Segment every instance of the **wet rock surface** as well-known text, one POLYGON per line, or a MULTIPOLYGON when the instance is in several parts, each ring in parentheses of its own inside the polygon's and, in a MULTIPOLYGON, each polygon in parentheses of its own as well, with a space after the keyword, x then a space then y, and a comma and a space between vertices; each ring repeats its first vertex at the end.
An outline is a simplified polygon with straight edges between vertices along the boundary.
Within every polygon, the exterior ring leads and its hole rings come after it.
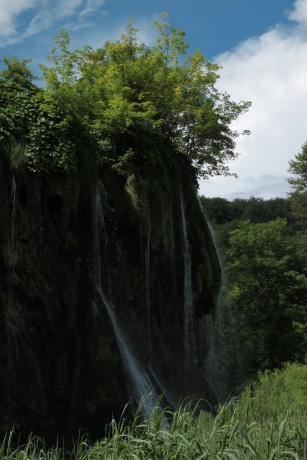
POLYGON ((96 437, 104 436, 104 427, 113 417, 119 417, 126 402, 137 398, 114 327, 114 317, 140 370, 152 384, 164 392, 169 403, 174 405, 183 397, 207 395, 208 399, 213 398, 203 375, 204 341, 200 331, 203 315, 212 313, 219 287, 220 269, 210 234, 197 200, 195 187, 190 184, 184 186, 178 185, 161 194, 162 198, 149 197, 149 210, 145 219, 136 212, 124 180, 114 175, 102 175, 97 186, 81 187, 77 194, 74 185, 78 179, 65 176, 43 178, 29 172, 9 173, 1 186, 0 287, 0 333, 2 345, 0 351, 0 430, 3 435, 12 425, 23 437, 32 432, 51 441, 57 436, 76 437, 81 429, 96 437), (114 313, 113 321, 99 292, 101 288, 114 313), (187 319, 187 295, 191 298, 191 310, 187 319))

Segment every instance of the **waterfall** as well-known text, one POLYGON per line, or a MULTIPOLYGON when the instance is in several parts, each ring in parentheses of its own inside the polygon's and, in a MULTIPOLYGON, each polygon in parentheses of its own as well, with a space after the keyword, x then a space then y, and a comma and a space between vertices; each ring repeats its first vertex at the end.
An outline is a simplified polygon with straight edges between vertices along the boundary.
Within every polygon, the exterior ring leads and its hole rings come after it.
MULTIPOLYGON (((242 381, 242 366, 240 354, 240 349, 237 337, 236 328, 232 306, 228 294, 227 278, 225 274, 225 263, 222 251, 220 249, 215 232, 208 218, 206 218, 217 256, 222 272, 221 285, 218 300, 216 307, 216 312, 214 320, 211 315, 207 315, 201 320, 202 334, 204 338, 205 346, 205 352, 204 367, 207 381, 213 391, 221 402, 225 401, 237 383, 236 381, 242 381)), ((204 212, 200 199, 199 200, 200 209, 204 212)))
POLYGON ((16 182, 14 174, 12 180, 12 186, 10 199, 12 211, 11 209, 11 233, 8 244, 9 265, 8 278, 8 282, 9 298, 11 302, 13 297, 13 292, 12 279, 14 274, 15 256, 14 252, 15 248, 16 238, 16 182))
MULTIPOLYGON (((125 373, 130 383, 127 387, 131 390, 131 395, 136 407, 145 396, 143 411, 145 415, 149 415, 158 402, 158 394, 153 390, 154 386, 146 372, 140 365, 132 350, 132 347, 120 326, 115 314, 114 307, 107 298, 101 286, 101 270, 102 248, 101 246, 102 236, 104 241, 104 255, 107 260, 108 242, 105 227, 105 223, 101 199, 101 195, 103 187, 101 183, 95 190, 92 197, 92 214, 93 236, 93 276, 97 291, 107 312, 113 327, 114 332, 121 356, 125 373)), ((151 355, 151 322, 150 317, 151 313, 150 308, 150 232, 148 232, 147 245, 145 253, 145 296, 147 321, 148 351, 150 357, 151 355)), ((92 306, 93 315, 100 321, 103 321, 103 316, 96 302, 93 299, 92 306)))
POLYGON ((145 254, 145 293, 146 311, 147 333, 147 340, 148 354, 149 364, 152 360, 152 352, 151 329, 151 312, 150 289, 150 230, 149 228, 147 239, 147 246, 145 254))
MULTIPOLYGON (((132 397, 136 405, 146 396, 143 408, 144 415, 150 415, 152 411, 159 401, 158 395, 153 388, 153 384, 144 369, 139 365, 138 361, 133 352, 130 344, 124 334, 118 322, 115 314, 113 305, 109 301, 99 285, 97 285, 97 291, 106 309, 112 324, 121 355, 125 371, 130 381, 131 385, 130 389, 132 397)), ((94 306, 95 310, 95 314, 99 316, 96 303, 94 306)))
POLYGON ((15 235, 16 215, 16 182, 14 174, 12 180, 11 200, 12 207, 11 220, 11 249, 14 250, 15 242, 15 235))
POLYGON ((193 321, 194 321, 193 304, 192 269, 190 245, 188 239, 187 224, 185 214, 185 205, 182 192, 181 190, 180 199, 182 224, 183 246, 184 274, 184 368, 186 380, 186 385, 188 388, 190 381, 190 375, 191 365, 195 365, 195 339, 193 331, 193 321))
POLYGON ((108 242, 105 227, 105 222, 102 204, 101 195, 104 190, 103 186, 100 182, 96 188, 94 193, 92 195, 92 215, 93 237, 93 257, 94 279, 96 283, 100 284, 101 274, 101 260, 102 256, 101 249, 101 234, 104 238, 104 255, 107 260, 107 248, 108 242))

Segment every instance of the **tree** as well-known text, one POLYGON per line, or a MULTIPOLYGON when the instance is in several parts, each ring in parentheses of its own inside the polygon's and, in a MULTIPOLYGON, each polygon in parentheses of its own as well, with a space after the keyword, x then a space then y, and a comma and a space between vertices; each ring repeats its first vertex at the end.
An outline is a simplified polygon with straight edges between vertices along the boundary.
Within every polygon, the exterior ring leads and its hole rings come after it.
POLYGON ((103 47, 96 50, 86 47, 81 50, 69 51, 69 35, 64 30, 56 39, 57 46, 53 48, 49 58, 54 66, 50 68, 41 66, 48 91, 60 101, 65 101, 66 109, 69 105, 73 115, 83 121, 102 149, 98 158, 99 163, 108 162, 122 174, 129 174, 141 165, 155 164, 163 168, 167 164, 172 165, 176 157, 185 157, 195 177, 206 177, 216 174, 230 174, 227 162, 237 156, 235 150, 235 140, 239 133, 232 129, 232 123, 238 116, 249 108, 250 104, 245 102, 234 103, 227 94, 218 92, 215 86, 219 66, 208 62, 199 50, 192 54, 187 55, 188 44, 185 40, 185 33, 168 25, 165 14, 163 20, 154 22, 159 35, 155 45, 151 48, 139 42, 136 29, 130 19, 126 31, 117 42, 106 42, 103 47))
POLYGON ((241 221, 248 220, 253 224, 275 220, 279 217, 287 219, 288 227, 292 234, 297 230, 297 224, 292 214, 289 199, 281 198, 276 198, 268 200, 264 200, 261 198, 250 197, 249 199, 237 199, 230 201, 223 198, 210 198, 202 196, 200 198, 204 211, 214 230, 216 242, 225 254, 229 246, 229 238, 230 232, 236 229, 241 221))
POLYGON ((291 186, 293 190, 289 195, 293 213, 298 220, 304 228, 307 228, 307 142, 305 142, 302 147, 302 151, 295 156, 295 160, 291 160, 289 163, 290 167, 289 172, 294 175, 287 180, 291 186))
POLYGON ((34 172, 69 171, 76 169, 77 160, 76 155, 76 146, 74 142, 72 126, 69 119, 56 101, 49 97, 46 92, 32 83, 34 76, 28 67, 29 59, 18 60, 14 58, 4 58, 3 62, 7 67, 0 72, 0 149, 8 155, 11 167, 17 169, 26 166, 34 172))
POLYGON ((228 272, 230 287, 230 296, 234 306, 237 325, 240 332, 240 341, 244 351, 244 361, 251 373, 256 373, 258 369, 273 368, 286 361, 303 360, 307 351, 307 280, 304 261, 302 255, 303 248, 301 240, 288 234, 286 220, 278 219, 269 223, 252 224, 248 221, 241 222, 236 230, 231 232, 230 241, 228 272))
POLYGON ((29 59, 22 59, 20 60, 15 57, 8 58, 4 57, 0 62, 3 62, 6 67, 4 70, 0 71, 0 79, 13 82, 21 86, 29 87, 33 86, 32 81, 36 79, 35 77, 29 68, 28 64, 33 60, 29 59))

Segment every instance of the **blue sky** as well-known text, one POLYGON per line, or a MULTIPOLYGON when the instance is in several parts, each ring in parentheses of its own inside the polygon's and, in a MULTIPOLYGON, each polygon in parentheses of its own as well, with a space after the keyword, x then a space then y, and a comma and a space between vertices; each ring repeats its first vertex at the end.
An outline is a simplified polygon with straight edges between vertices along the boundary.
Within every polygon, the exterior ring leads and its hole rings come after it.
POLYGON ((200 192, 208 196, 222 196, 228 198, 258 196, 265 198, 285 195, 288 188, 286 180, 288 164, 307 139, 306 109, 307 105, 307 0, 82 0, 0 0, 0 52, 2 56, 14 56, 33 59, 33 70, 38 73, 37 64, 43 62, 53 44, 53 37, 63 27, 70 32, 73 48, 80 48, 84 45, 100 46, 107 40, 116 40, 124 30, 128 17, 136 18, 140 39, 149 44, 154 43, 155 33, 152 23, 154 19, 160 19, 162 11, 169 14, 169 22, 177 28, 185 30, 191 53, 198 47, 208 59, 222 65, 219 89, 228 92, 234 100, 251 100, 253 105, 248 114, 241 117, 236 127, 251 130, 251 135, 238 140, 237 145, 240 157, 231 164, 231 169, 239 175, 239 179, 217 177, 200 183, 200 192))

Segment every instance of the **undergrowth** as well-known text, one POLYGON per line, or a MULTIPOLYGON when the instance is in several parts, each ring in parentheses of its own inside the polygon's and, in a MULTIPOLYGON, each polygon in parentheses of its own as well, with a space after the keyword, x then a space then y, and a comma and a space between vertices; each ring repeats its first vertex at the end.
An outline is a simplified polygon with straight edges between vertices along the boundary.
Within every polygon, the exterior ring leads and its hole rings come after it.
POLYGON ((13 432, 9 434, 0 447, 0 460, 60 460, 64 459, 93 460, 152 460, 156 459, 193 460, 209 460, 213 459, 246 460, 304 459, 304 447, 306 451, 306 429, 301 420, 296 419, 294 415, 286 412, 278 421, 262 423, 245 421, 237 417, 235 403, 232 402, 220 408, 216 416, 203 412, 197 413, 190 405, 182 406, 177 411, 163 410, 156 406, 149 417, 144 420, 139 409, 133 421, 128 422, 124 415, 118 422, 112 420, 103 439, 91 444, 88 438, 84 437, 77 442, 71 452, 66 451, 58 446, 50 450, 44 449, 40 440, 31 436, 25 446, 12 447, 13 432))
POLYGON ((93 444, 86 435, 79 439, 70 452, 62 448, 60 443, 52 449, 46 449, 38 438, 30 436, 26 445, 16 445, 14 432, 10 432, 0 445, 0 460, 159 460, 277 460, 282 459, 307 460, 307 415, 306 411, 307 395, 305 391, 307 365, 286 364, 283 369, 259 374, 258 381, 248 386, 239 398, 217 408, 215 416, 201 409, 201 400, 198 404, 184 403, 175 411, 168 408, 162 409, 158 402, 149 416, 144 417, 142 408, 146 403, 146 396, 141 402, 132 421, 128 419, 128 405, 119 421, 113 419, 107 427, 103 438, 93 444))

